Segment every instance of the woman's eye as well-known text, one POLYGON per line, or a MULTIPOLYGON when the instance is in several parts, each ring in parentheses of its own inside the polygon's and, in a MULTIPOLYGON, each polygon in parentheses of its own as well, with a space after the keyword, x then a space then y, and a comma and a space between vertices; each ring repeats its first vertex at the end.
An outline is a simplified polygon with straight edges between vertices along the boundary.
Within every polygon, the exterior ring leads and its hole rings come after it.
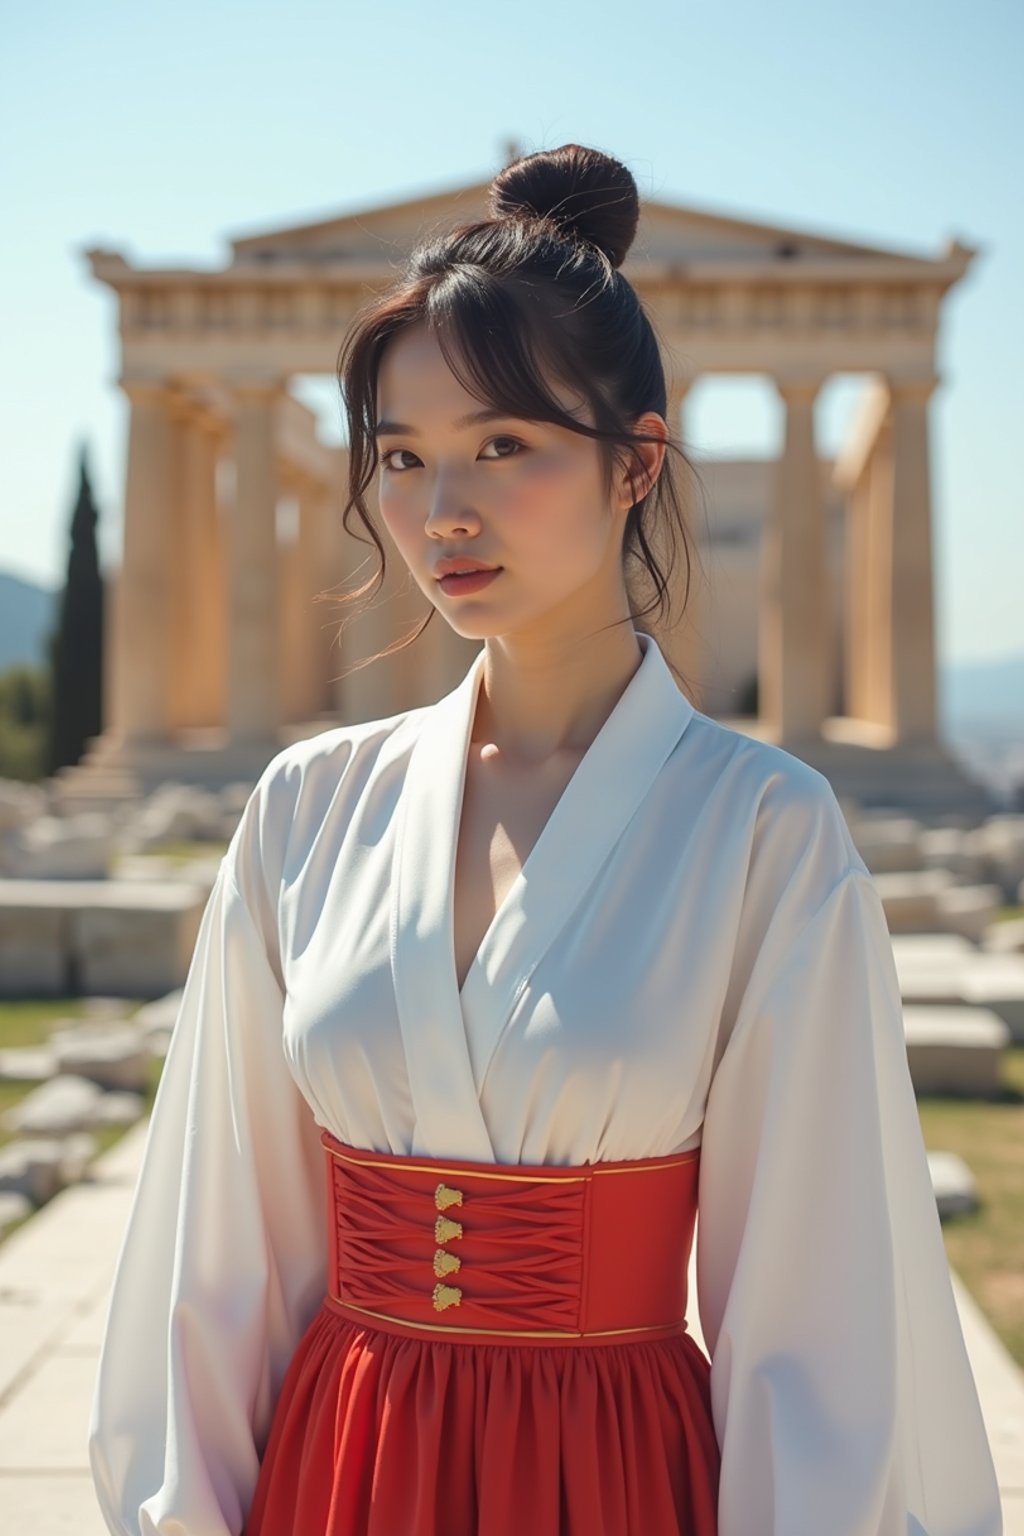
MULTIPOLYGON (((522 444, 512 437, 498 437, 490 441, 492 442, 486 446, 493 446, 500 443, 511 444, 517 452, 522 449, 522 444)), ((498 457, 511 457, 516 456, 516 452, 511 454, 502 454, 498 457)))
POLYGON ((381 464, 386 468, 394 471, 397 467, 387 462, 394 454, 411 453, 411 450, 397 449, 393 449, 384 453, 381 457, 381 464))
MULTIPOLYGON (((524 445, 512 437, 501 436, 493 439, 485 446, 489 448, 499 444, 511 445, 512 452, 499 453, 496 457, 505 458, 517 456, 519 452, 523 451, 524 445)), ((380 461, 383 467, 395 472, 401 472, 410 466, 393 464, 389 462, 394 455, 408 454, 415 459, 416 455, 410 450, 398 448, 386 452, 381 455, 380 461)))

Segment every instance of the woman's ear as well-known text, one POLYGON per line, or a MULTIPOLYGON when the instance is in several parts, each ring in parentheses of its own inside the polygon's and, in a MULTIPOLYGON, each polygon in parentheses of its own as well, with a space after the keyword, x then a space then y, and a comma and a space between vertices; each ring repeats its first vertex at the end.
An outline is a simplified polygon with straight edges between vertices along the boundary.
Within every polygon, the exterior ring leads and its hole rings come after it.
POLYGON ((627 511, 651 491, 659 478, 667 449, 668 429, 666 421, 658 413, 651 411, 643 414, 633 422, 634 429, 649 435, 656 435, 662 440, 655 443, 640 443, 626 451, 627 461, 621 466, 616 488, 620 510, 627 511))

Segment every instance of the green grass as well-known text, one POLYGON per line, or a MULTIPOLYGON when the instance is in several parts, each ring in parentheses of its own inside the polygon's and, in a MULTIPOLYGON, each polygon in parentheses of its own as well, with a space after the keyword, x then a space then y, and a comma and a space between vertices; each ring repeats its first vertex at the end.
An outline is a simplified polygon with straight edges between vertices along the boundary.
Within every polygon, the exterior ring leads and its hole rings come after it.
POLYGON ((974 1176, 980 1205, 977 1211, 946 1220, 942 1227, 948 1258, 1018 1364, 1024 1367, 1024 1045, 1007 1049, 1003 1064, 1003 1097, 996 1101, 920 1098, 918 1105, 925 1145, 929 1151, 951 1151, 962 1157, 974 1176))
POLYGON ((208 841, 200 840, 170 840, 150 847, 146 850, 146 855, 176 863, 185 864, 195 859, 223 855, 226 851, 228 844, 225 840, 208 841))
MULTIPOLYGON (((81 998, 58 1000, 0 1001, 0 1048, 40 1045, 45 1043, 53 1029, 71 1020, 81 1020, 87 1017, 86 1003, 81 998)), ((21 1100, 38 1085, 32 1080, 0 1080, 0 1114, 21 1100)), ((105 1127, 92 1132, 97 1144, 96 1157, 115 1143, 129 1127, 105 1127)), ((162 1058, 152 1058, 149 1065, 149 1080, 145 1096, 147 1114, 151 1107, 162 1068, 162 1058)), ((143 999, 125 999, 124 1004, 125 1015, 131 1015, 143 1004, 143 999)), ((17 1137, 0 1121, 0 1147, 17 1137)))
MULTIPOLYGON (((0 1047, 30 1046, 45 1043, 52 1029, 68 1021, 86 1018, 86 1002, 77 998, 21 1001, 0 1000, 0 1047)), ((29 1094, 37 1085, 34 1081, 0 1080, 0 1115, 29 1094)), ((113 1126, 94 1129, 95 1150, 90 1162, 114 1145, 130 1127, 113 1126)), ((144 1113, 148 1114, 151 1109, 163 1063, 161 1059, 153 1058, 149 1065, 149 1079, 145 1097, 144 1113)), ((27 1222, 35 1212, 31 1211, 7 1228, 0 1244, 27 1222)), ((0 1119, 0 1147, 17 1138, 17 1133, 8 1129, 0 1119)), ((127 999, 124 1005, 126 1014, 133 1013, 143 1000, 127 999)))
MULTIPOLYGON (((87 1001, 77 998, 70 999, 0 1000, 0 1048, 30 1046, 44 1043, 53 1029, 64 1020, 78 1021, 87 1018, 87 1001)), ((125 1004, 125 1013, 134 1012, 139 1003, 135 1000, 127 1000, 125 1004)))

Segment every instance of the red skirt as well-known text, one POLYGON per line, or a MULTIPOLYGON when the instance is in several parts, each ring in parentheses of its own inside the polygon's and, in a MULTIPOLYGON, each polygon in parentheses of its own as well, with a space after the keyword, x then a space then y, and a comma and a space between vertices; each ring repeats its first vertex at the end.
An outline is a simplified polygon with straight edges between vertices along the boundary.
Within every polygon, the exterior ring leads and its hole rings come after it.
POLYGON ((383 1154, 351 1147, 322 1132, 328 1168, 329 1289, 290 1362, 276 1405, 244 1536, 716 1536, 719 1454, 711 1413, 709 1360, 685 1326, 687 1272, 696 1216, 699 1149, 659 1158, 568 1167, 494 1164, 383 1154))

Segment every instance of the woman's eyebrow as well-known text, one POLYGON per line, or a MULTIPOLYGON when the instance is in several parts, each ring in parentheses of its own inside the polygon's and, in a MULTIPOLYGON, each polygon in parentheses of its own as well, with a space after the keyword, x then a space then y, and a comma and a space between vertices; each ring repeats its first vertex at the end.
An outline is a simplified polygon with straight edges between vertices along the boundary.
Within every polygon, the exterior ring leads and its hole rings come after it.
MULTIPOLYGON (((483 422, 498 420, 513 420, 518 419, 502 411, 492 408, 485 408, 460 417, 452 423, 458 431, 483 422)), ((375 437, 391 435, 418 436, 418 429, 410 425, 383 419, 376 424, 375 437)))

